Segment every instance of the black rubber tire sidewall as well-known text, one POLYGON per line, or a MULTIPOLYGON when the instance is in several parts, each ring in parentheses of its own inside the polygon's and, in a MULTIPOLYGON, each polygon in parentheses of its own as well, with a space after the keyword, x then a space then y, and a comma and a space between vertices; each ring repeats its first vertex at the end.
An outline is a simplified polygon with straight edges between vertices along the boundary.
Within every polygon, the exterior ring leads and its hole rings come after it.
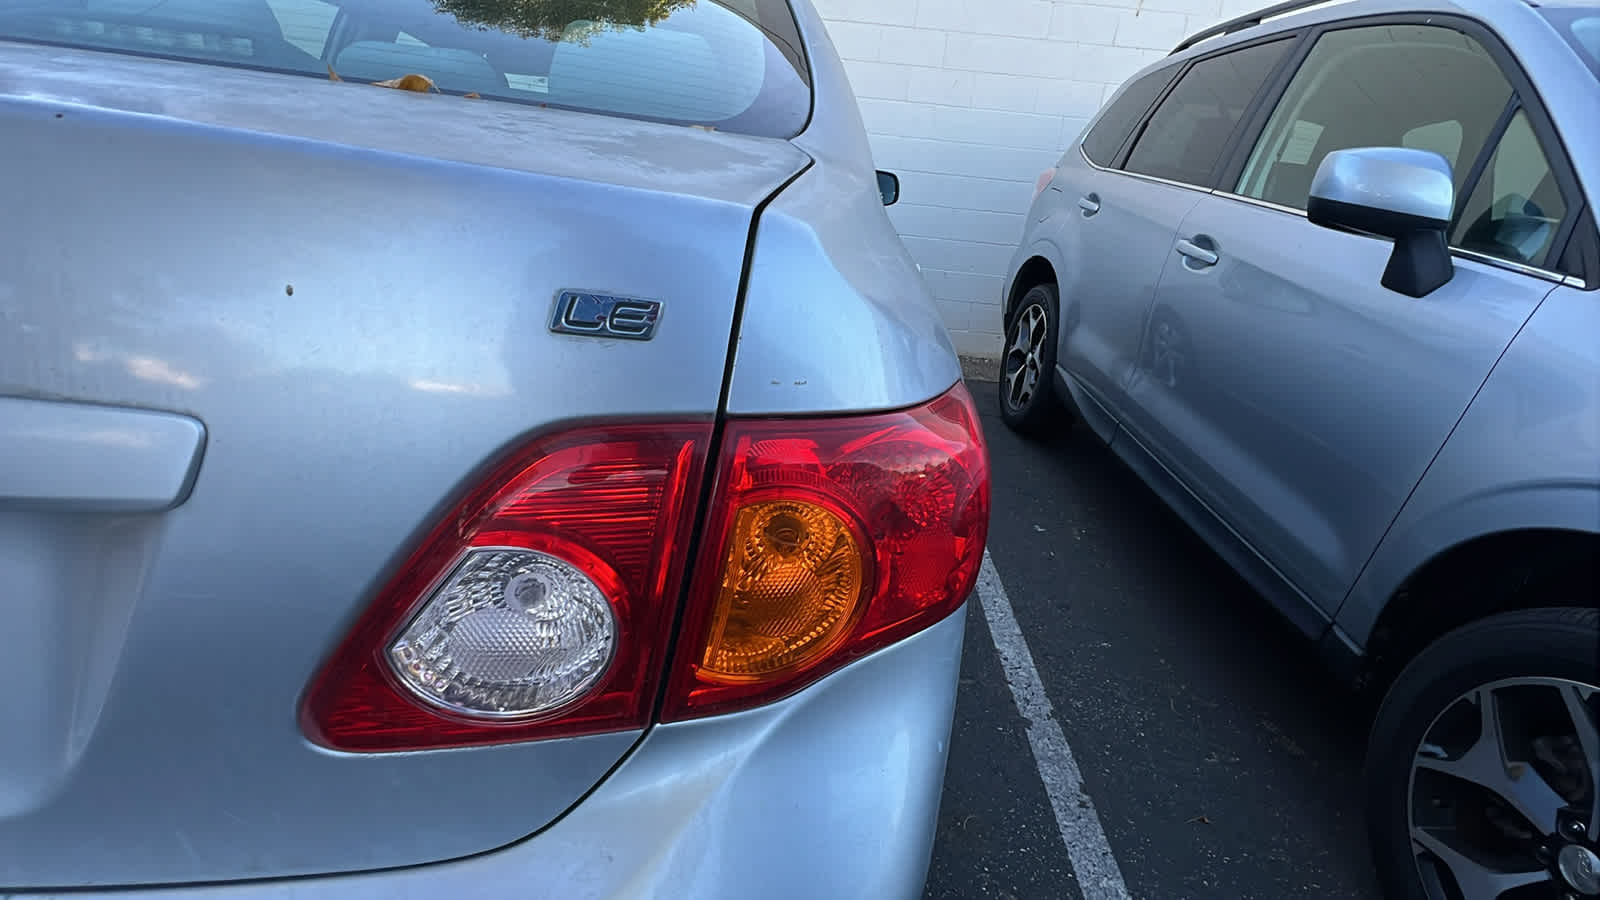
POLYGON ((1017 303, 1006 320, 998 393, 999 405, 1003 421, 1016 432, 1032 436, 1044 434, 1061 422, 1062 408, 1055 394, 1054 378, 1060 315, 1057 288, 1052 284, 1041 284, 1029 289, 1017 303), (1036 305, 1042 306, 1046 315, 1046 332, 1044 345, 1039 354, 1041 366, 1039 381, 1031 398, 1021 409, 1014 409, 1008 400, 1008 386, 1005 369, 1006 361, 1004 347, 1009 347, 1012 327, 1027 308, 1036 305))
POLYGON ((1448 634, 1419 654, 1395 680, 1381 706, 1371 733, 1366 760, 1365 787, 1369 839, 1382 886, 1389 900, 1424 900, 1425 896, 1411 853, 1407 807, 1411 760, 1430 726, 1447 705, 1476 687, 1503 679, 1521 677, 1550 677, 1600 683, 1600 610, 1581 608, 1548 608, 1505 613, 1479 620, 1448 634))

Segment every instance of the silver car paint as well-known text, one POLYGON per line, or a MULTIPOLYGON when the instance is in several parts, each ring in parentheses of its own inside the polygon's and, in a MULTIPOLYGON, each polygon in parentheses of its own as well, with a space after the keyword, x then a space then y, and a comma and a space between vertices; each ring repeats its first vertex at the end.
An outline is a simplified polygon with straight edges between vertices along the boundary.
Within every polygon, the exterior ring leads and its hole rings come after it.
MULTIPOLYGON (((363 151, 377 152, 377 163, 455 162, 491 170, 504 170, 749 205, 765 200, 777 183, 806 164, 806 155, 788 142, 698 129, 665 127, 640 121, 497 102, 465 103, 437 95, 373 89, 367 85, 82 50, 43 47, 0 41, 0 97, 19 120, 46 124, 60 110, 64 129, 87 115, 112 127, 107 113, 136 114, 152 118, 115 117, 115 125, 178 139, 191 135, 250 144, 255 152, 297 149, 344 163, 363 151)), ((336 174, 329 168, 308 171, 299 186, 336 188, 317 180, 336 174)), ((146 215, 175 213, 183 194, 145 211, 146 215)), ((460 203, 438 207, 434 218, 462 214, 460 203)), ((307 212, 348 212, 325 201, 307 212)), ((74 138, 40 130, 39 140, 74 138)), ((309 192, 291 199, 308 202, 317 195, 309 192)), ((252 185, 245 181, 233 189, 244 194, 252 185)), ((119 156, 139 163, 130 148, 119 156)), ((77 186, 69 183, 58 187, 70 194, 77 186)), ((124 189, 153 188, 128 182, 124 189)), ((395 181, 396 192, 410 184, 395 181)))
MULTIPOLYGON (((1311 226, 1302 215, 1206 190, 1183 227, 1163 242, 1161 288, 1154 301, 1098 316, 1148 317, 1135 340, 1102 353, 1091 371, 1072 341, 1091 345, 1097 336, 1062 337, 1057 385, 1070 392, 1088 421, 1225 556, 1309 632, 1333 628, 1356 649, 1364 645, 1379 613, 1411 573, 1438 554, 1474 538, 1521 527, 1600 532, 1600 434, 1600 376, 1594 350, 1600 315, 1595 293, 1456 254, 1456 280, 1429 298, 1378 297, 1386 246, 1311 226), (1175 296, 1194 306, 1185 321, 1202 330, 1212 351, 1190 360, 1189 389, 1237 391, 1229 405, 1274 437, 1299 441, 1303 452, 1242 442, 1242 418, 1219 427, 1177 401, 1147 366, 1118 381, 1119 363, 1148 348, 1157 312, 1175 296), (1166 257, 1173 241, 1203 230, 1242 260, 1201 275, 1166 257), (1110 380, 1109 393, 1086 388, 1093 379, 1110 380), (1312 314, 1346 307, 1342 321, 1312 314), (1126 385, 1128 405, 1116 406, 1118 385, 1126 385), (1382 443, 1350 439, 1356 434, 1382 435, 1382 443), (1198 291, 1182 287, 1185 278, 1209 285, 1198 291)), ((1465 0, 1459 3, 1364 0, 1294 14, 1195 46, 1138 74, 1281 29, 1357 16, 1418 12, 1462 15, 1490 25, 1517 59, 1559 131, 1567 156, 1592 205, 1600 184, 1600 129, 1592 120, 1596 80, 1550 25, 1521 0, 1465 0)), ((1081 182, 1094 170, 1074 144, 1061 159, 1058 186, 1035 201, 1003 295, 1014 300, 1020 268, 1035 256, 1048 261, 1064 283, 1100 285, 1116 279, 1135 289, 1157 279, 1110 256, 1097 272, 1075 267, 1081 182)), ((1063 289, 1063 322, 1085 315, 1098 290, 1085 291, 1081 313, 1063 289)), ((1132 230, 1105 238, 1109 245, 1150 239, 1132 230)), ((1172 201, 1195 190, 1169 186, 1172 201)), ((1119 181, 1149 183, 1149 179, 1117 174, 1119 181)))
POLYGON ((168 413, 0 396, 0 458, 7 462, 0 470, 0 506, 70 513, 145 513, 166 511, 187 498, 200 464, 205 434, 203 425, 193 418, 168 413))
MULTIPOLYGON (((0 884, 11 888, 230 879, 359 870, 448 859, 516 841, 570 808, 640 737, 635 733, 446 752, 351 756, 307 744, 294 721, 298 695, 359 608, 472 476, 535 430, 601 417, 709 419, 719 409, 745 245, 757 205, 810 165, 754 256, 763 272, 739 334, 742 363, 728 385, 740 412, 817 412, 902 406, 935 397, 960 376, 948 337, 872 190, 870 155, 846 80, 813 9, 796 4, 817 84, 814 119, 794 143, 196 65, 0 43, 0 184, 8 199, 0 293, 0 395, 173 411, 203 421, 209 442, 190 498, 164 515, 74 515, 3 508, 5 537, 36 536, 51 547, 4 557, 4 583, 40 585, 20 611, 52 665, 14 674, 13 691, 76 700, 31 742, 7 744, 0 782, 0 884), (616 342, 552 335, 544 328, 557 290, 576 286, 661 300, 666 306, 653 342, 616 342), (777 349, 828 354, 824 365, 770 367, 777 349), (845 191, 851 206, 825 210, 826 191, 845 191), (86 844, 117 848, 86 857, 86 844)), ((856 785, 861 806, 900 816, 937 807, 938 777, 856 785)), ((925 869, 932 821, 923 813, 901 820, 909 836, 858 862, 898 876, 925 869)), ((886 712, 862 691, 835 711, 829 745, 866 753, 886 712)), ((955 661, 913 655, 896 683, 953 678, 955 661)), ((762 750, 801 783, 817 753, 762 750)), ((924 743, 945 739, 950 713, 917 719, 924 743)), ((600 818, 625 834, 633 819, 609 806, 600 818)))
POLYGON ((1140 365, 1141 338, 1163 263, 1170 254, 1176 230, 1203 193, 1154 179, 1114 174, 1092 165, 1079 153, 1074 161, 1062 167, 1051 190, 1059 190, 1053 230, 1041 223, 1040 236, 1052 236, 1061 253, 1060 285, 1061 323, 1058 361, 1078 377, 1074 386, 1118 418, 1128 404, 1127 389, 1140 365), (1107 278, 1106 265, 1116 265, 1121 277, 1107 278))
POLYGON ((1392 212, 1449 223, 1455 203, 1451 169, 1447 160, 1436 152, 1403 148, 1368 148, 1360 150, 1340 150, 1329 153, 1319 165, 1308 191, 1310 197, 1369 208, 1378 207, 1392 212))
POLYGON ((13 895, 31 897, 208 900, 290 900, 335 897, 345 900, 427 900, 455 896, 486 900, 714 900, 848 898, 907 900, 921 898, 946 763, 967 608, 963 606, 944 621, 900 643, 866 657, 786 700, 747 712, 655 727, 612 775, 566 816, 526 841, 487 854, 446 863, 353 875, 191 887, 13 895))
POLYGON ((923 283, 883 211, 873 179, 841 167, 818 166, 805 173, 763 212, 758 228, 728 403, 732 415, 787 414, 850 409, 889 409, 907 406, 953 385, 961 376, 958 358, 935 308, 924 297, 923 283), (832 297, 857 297, 851 304, 818 299, 832 297))
POLYGON ((1348 598, 1338 618, 1340 627, 1357 643, 1366 640, 1386 600, 1418 564, 1490 531, 1543 528, 1600 533, 1600 295, 1564 285, 1553 290, 1515 340, 1414 493, 1348 598))
POLYGON ((1425 298, 1402 297, 1378 284, 1392 246, 1388 242, 1315 226, 1302 215, 1207 195, 1184 222, 1178 237, 1214 247, 1220 262, 1206 268, 1177 253, 1170 254, 1151 308, 1150 328, 1168 335, 1180 357, 1172 364, 1141 370, 1134 379, 1127 428, 1328 619, 1505 348, 1553 284, 1470 260, 1457 260, 1453 280, 1425 298))
POLYGON ((811 123, 793 142, 818 162, 765 208, 758 225, 730 384, 728 412, 739 415, 898 408, 918 403, 945 390, 960 378, 959 360, 923 279, 883 208, 860 115, 843 68, 815 8, 808 2, 792 3, 809 54, 815 99, 811 123))
MULTIPOLYGON (((10 886, 191 881, 357 869, 449 858, 514 840, 555 817, 592 786, 639 735, 621 734, 448 753, 345 756, 308 745, 294 718, 299 695, 359 608, 472 475, 535 428, 596 417, 654 415, 708 419, 715 413, 750 207, 804 160, 681 128, 668 131, 573 114, 526 137, 573 165, 633 146, 639 171, 667 167, 721 200, 637 191, 630 221, 595 202, 627 188, 404 156, 116 110, 85 76, 70 93, 39 72, 107 70, 118 85, 141 74, 148 93, 199 79, 192 66, 6 47, 7 74, 39 87, 30 98, 1 100, 0 168, 13 213, 0 227, 14 254, 0 273, 0 296, 15 327, 0 334, 0 392, 179 411, 204 421, 210 440, 190 499, 173 511, 118 530, 111 519, 24 513, 17 530, 85 530, 76 554, 118 565, 95 591, 60 570, 59 554, 7 558, 6 582, 49 584, 54 590, 15 597, 55 664, 14 674, 16 692, 70 697, 93 686, 108 694, 48 723, 38 751, 0 770, 9 801, 0 824, 0 884, 10 886), (550 334, 545 327, 556 291, 577 284, 662 300, 668 307, 655 341, 607 343, 550 334), (616 245, 621 230, 640 252, 612 258, 591 250, 616 245), (427 830, 413 826, 417 795, 433 796, 427 830), (119 848, 86 860, 84 841, 119 848), (91 680, 108 661, 117 663, 110 684, 91 680), (672 374, 655 380, 631 377, 640 367, 672 374)), ((218 116, 243 116, 269 76, 204 69, 218 116)), ((337 85, 302 79, 310 99, 291 92, 286 102, 356 107, 367 101, 337 85)), ((461 156, 493 144, 462 138, 461 156)), ((415 107, 406 113, 414 126, 431 118, 415 107)))

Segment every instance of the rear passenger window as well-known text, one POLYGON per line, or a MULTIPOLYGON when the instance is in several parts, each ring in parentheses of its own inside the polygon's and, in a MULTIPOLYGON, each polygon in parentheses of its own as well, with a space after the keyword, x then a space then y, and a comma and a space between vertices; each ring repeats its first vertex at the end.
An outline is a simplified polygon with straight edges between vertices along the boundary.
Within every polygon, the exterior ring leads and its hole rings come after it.
POLYGON ((1126 139, 1171 80, 1176 70, 1174 66, 1146 74, 1129 84, 1098 119, 1082 142, 1083 151, 1090 160, 1102 166, 1109 166, 1126 139))
POLYGON ((1246 108, 1293 42, 1285 39, 1228 52, 1196 63, 1182 78, 1153 114, 1129 156, 1126 166, 1128 171, 1190 184, 1205 186, 1246 108))

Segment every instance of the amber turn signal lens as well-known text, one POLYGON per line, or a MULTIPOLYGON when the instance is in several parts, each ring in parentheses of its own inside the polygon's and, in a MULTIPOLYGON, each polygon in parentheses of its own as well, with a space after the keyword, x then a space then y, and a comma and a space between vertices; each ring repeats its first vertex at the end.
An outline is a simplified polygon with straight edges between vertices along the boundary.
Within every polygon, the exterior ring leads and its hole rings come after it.
POLYGON ((750 504, 737 512, 727 545, 711 628, 701 662, 700 677, 714 682, 735 683, 758 681, 775 673, 798 670, 826 655, 847 634, 863 602, 869 567, 861 543, 843 517, 820 504, 787 499, 750 504))

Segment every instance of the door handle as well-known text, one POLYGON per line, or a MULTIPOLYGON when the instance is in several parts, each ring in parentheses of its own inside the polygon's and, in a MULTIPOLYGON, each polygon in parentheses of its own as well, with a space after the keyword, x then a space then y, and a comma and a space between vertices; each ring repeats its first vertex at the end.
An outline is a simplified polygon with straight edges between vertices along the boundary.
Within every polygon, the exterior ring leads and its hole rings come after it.
POLYGON ((1078 206, 1085 216, 1091 216, 1097 213, 1100 209, 1100 203, 1096 194, 1090 194, 1080 198, 1077 202, 1078 206))
POLYGON ((1176 245, 1176 251, 1181 255, 1203 266, 1212 266, 1218 262, 1219 258, 1217 253, 1187 239, 1179 239, 1176 245))

